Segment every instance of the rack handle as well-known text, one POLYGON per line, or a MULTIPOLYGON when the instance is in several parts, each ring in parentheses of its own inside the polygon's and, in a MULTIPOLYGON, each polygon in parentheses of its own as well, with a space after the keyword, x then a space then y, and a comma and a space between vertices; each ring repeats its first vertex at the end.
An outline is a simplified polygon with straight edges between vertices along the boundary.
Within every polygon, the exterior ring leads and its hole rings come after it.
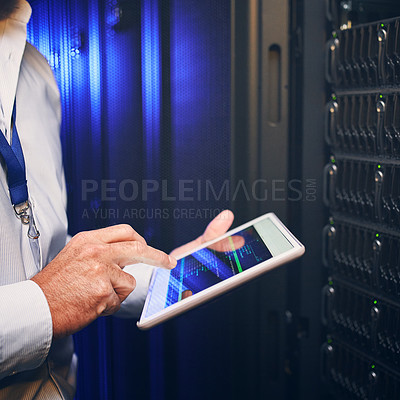
POLYGON ((334 100, 332 100, 327 103, 325 110, 325 140, 328 146, 332 146, 332 145, 336 140, 335 141, 336 135, 336 122, 338 111, 338 103, 334 100))
POLYGON ((385 29, 381 28, 382 29, 379 29, 377 33, 378 47, 378 75, 380 79, 382 84, 386 83, 385 59, 385 50, 387 37, 387 33, 385 29))
POLYGON ((337 82, 336 54, 339 48, 339 40, 336 38, 331 38, 327 43, 325 53, 325 75, 327 82, 332 84, 337 82))
POLYGON ((376 103, 377 121, 377 138, 378 144, 377 142, 378 151, 381 153, 385 152, 384 151, 384 131, 383 127, 384 123, 384 117, 386 109, 386 106, 384 101, 381 100, 376 103))
POLYGON ((329 319, 328 315, 330 314, 331 308, 331 300, 335 292, 333 287, 328 285, 327 285, 323 287, 321 297, 321 321, 324 326, 327 326, 328 324, 329 319))
POLYGON ((322 247, 322 259, 323 265, 327 268, 331 267, 331 263, 330 261, 332 254, 332 243, 335 237, 336 233, 336 229, 334 226, 330 225, 326 225, 323 230, 322 247))
POLYGON ((330 163, 324 167, 323 184, 323 201, 326 207, 330 207, 335 208, 335 191, 337 171, 338 167, 334 164, 330 163))
POLYGON ((330 371, 330 358, 333 356, 334 352, 334 348, 331 344, 327 343, 325 343, 321 346, 320 369, 321 376, 323 380, 323 381, 327 382, 329 379, 328 374, 329 369, 330 371))
POLYGON ((378 221, 382 221, 382 207, 381 205, 382 201, 383 183, 384 179, 384 175, 382 171, 378 170, 375 174, 375 197, 374 201, 375 213, 375 217, 378 221))

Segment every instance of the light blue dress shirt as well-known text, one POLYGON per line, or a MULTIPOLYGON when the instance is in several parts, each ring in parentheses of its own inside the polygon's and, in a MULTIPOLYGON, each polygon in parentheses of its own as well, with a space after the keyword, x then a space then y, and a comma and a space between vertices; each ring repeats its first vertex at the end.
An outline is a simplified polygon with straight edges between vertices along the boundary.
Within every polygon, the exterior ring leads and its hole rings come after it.
MULTIPOLYGON (((34 47, 26 43, 26 26, 32 10, 25 0, 20 0, 16 12, 8 19, 0 22, 0 128, 9 141, 13 102, 16 97, 17 115, 16 123, 25 157, 29 193, 37 225, 40 232, 40 259, 35 261, 27 235, 27 227, 16 217, 10 201, 4 163, 0 168, 0 380, 0 399, 72 399, 75 391, 76 357, 73 352, 73 343, 71 337, 56 341, 52 340, 52 319, 46 299, 38 285, 29 279, 50 262, 66 244, 67 235, 66 194, 59 136, 61 115, 59 92, 51 70, 46 60, 34 47)), ((137 287, 123 304, 119 313, 123 317, 138 316, 143 306, 153 268, 143 265, 126 266, 124 270, 134 275, 137 281, 137 287)))

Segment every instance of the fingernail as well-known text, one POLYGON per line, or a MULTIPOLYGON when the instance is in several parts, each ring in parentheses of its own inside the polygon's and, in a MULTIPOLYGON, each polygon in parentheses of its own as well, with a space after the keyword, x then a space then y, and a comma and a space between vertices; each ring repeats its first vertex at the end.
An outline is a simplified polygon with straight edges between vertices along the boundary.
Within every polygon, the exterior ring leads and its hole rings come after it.
POLYGON ((170 256, 169 257, 169 261, 172 266, 175 267, 177 263, 177 261, 174 257, 170 256))

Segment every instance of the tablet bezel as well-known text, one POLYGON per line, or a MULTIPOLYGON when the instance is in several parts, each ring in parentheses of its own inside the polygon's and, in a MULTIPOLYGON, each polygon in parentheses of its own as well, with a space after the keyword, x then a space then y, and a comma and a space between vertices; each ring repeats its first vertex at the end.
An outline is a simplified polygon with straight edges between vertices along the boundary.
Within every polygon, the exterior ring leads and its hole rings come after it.
POLYGON ((232 289, 261 275, 270 270, 294 260, 304 254, 305 250, 304 246, 288 229, 278 218, 274 213, 267 213, 225 233, 214 240, 205 243, 180 255, 177 259, 180 259, 225 238, 251 226, 267 218, 269 218, 290 243, 294 247, 277 256, 274 256, 240 273, 228 278, 193 295, 169 306, 146 318, 145 316, 149 303, 155 279, 156 279, 158 269, 154 270, 150 283, 148 292, 140 319, 137 323, 138 327, 143 330, 149 329, 157 325, 196 307, 232 289))

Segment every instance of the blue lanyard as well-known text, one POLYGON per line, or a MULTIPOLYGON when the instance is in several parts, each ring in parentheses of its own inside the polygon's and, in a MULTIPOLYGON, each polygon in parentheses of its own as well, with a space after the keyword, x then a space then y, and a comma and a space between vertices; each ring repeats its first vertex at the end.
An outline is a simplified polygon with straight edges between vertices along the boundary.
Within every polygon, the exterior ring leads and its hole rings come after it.
POLYGON ((16 125, 16 105, 14 101, 12 117, 12 141, 11 146, 0 129, 0 153, 6 164, 7 168, 7 180, 9 188, 11 202, 14 208, 17 217, 21 219, 22 223, 30 225, 28 235, 31 239, 37 239, 40 235, 35 225, 28 198, 28 193, 26 175, 25 161, 16 125))
POLYGON ((15 101, 12 116, 12 144, 10 145, 0 129, 0 152, 7 166, 7 178, 12 206, 16 207, 28 201, 28 191, 27 187, 25 163, 24 157, 15 122, 16 110, 15 101))

